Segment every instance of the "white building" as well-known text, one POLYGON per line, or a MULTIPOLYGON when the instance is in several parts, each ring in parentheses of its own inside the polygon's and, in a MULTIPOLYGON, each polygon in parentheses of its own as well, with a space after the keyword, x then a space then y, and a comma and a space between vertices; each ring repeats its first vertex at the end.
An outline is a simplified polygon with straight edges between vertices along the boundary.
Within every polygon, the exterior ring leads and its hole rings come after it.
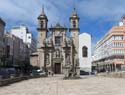
POLYGON ((31 48, 31 50, 32 52, 30 53, 36 52, 37 44, 36 40, 33 36, 32 33, 28 32, 27 35, 26 42, 29 48, 31 48))
POLYGON ((80 70, 82 71, 91 72, 91 35, 87 33, 83 33, 79 35, 79 56, 80 70))
POLYGON ((31 54, 32 53, 36 51, 36 43, 37 43, 35 38, 33 36, 31 32, 29 32, 27 27, 25 26, 16 26, 11 29, 11 34, 12 34, 18 37, 23 40, 24 43, 28 44, 28 46, 31 50, 31 54))

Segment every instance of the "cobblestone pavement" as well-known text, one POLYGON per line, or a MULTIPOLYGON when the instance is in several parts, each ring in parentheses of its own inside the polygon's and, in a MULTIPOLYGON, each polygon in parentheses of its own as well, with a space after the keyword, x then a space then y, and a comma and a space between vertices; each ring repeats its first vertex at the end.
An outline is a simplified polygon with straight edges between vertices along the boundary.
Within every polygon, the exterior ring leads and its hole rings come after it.
POLYGON ((2 87, 0 87, 0 95, 125 95, 125 79, 116 78, 112 78, 96 77, 86 76, 88 77, 82 77, 82 79, 74 80, 64 80, 63 81, 62 76, 54 76, 56 77, 40 78, 36 79, 32 79, 24 81, 18 83, 12 84, 8 86, 2 87))

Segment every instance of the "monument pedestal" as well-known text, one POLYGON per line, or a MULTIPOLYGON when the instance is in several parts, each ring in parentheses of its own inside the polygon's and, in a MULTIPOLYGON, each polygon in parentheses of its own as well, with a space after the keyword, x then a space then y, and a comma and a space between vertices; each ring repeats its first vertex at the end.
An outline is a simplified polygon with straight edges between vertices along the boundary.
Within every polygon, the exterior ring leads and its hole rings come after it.
POLYGON ((64 72, 65 70, 64 75, 64 79, 75 79, 80 78, 80 68, 78 67, 74 67, 74 68, 71 66, 67 66, 65 67, 64 68, 64 72))

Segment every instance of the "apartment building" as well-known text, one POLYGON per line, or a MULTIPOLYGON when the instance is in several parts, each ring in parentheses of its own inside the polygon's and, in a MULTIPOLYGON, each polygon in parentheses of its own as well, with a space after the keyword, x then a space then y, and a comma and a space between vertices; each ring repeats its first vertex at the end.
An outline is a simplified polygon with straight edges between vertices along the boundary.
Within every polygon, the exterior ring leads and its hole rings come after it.
POLYGON ((29 50, 27 44, 23 43, 23 40, 19 38, 14 35, 10 34, 12 33, 7 32, 5 35, 5 39, 6 49, 6 65, 9 66, 13 66, 18 67, 24 65, 25 62, 28 62, 29 58, 29 50))
POLYGON ((105 36, 99 41, 97 43, 95 47, 93 58, 93 63, 92 61, 93 69, 96 69, 98 72, 113 71, 125 70, 125 16, 122 17, 122 22, 120 22, 118 26, 113 26, 105 36))
POLYGON ((28 28, 26 26, 22 25, 23 26, 16 26, 11 29, 11 34, 12 34, 23 40, 24 43, 27 44, 29 49, 30 49, 30 53, 32 53, 36 51, 36 48, 37 44, 36 40, 33 36, 31 32, 29 32, 28 28))
POLYGON ((5 56, 4 58, 5 52, 4 46, 5 48, 4 41, 4 33, 5 25, 6 25, 4 21, 0 18, 0 65, 3 65, 4 60, 5 56))

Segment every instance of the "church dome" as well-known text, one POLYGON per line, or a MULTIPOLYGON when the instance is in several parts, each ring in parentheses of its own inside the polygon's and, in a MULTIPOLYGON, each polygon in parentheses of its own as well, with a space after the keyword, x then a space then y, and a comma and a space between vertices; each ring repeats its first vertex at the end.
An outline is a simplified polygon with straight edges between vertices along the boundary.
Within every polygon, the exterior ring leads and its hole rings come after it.
POLYGON ((64 26, 60 25, 60 23, 58 21, 57 24, 53 27, 51 28, 67 28, 64 26))
POLYGON ((58 21, 55 27, 56 28, 62 28, 63 26, 62 27, 58 21))

